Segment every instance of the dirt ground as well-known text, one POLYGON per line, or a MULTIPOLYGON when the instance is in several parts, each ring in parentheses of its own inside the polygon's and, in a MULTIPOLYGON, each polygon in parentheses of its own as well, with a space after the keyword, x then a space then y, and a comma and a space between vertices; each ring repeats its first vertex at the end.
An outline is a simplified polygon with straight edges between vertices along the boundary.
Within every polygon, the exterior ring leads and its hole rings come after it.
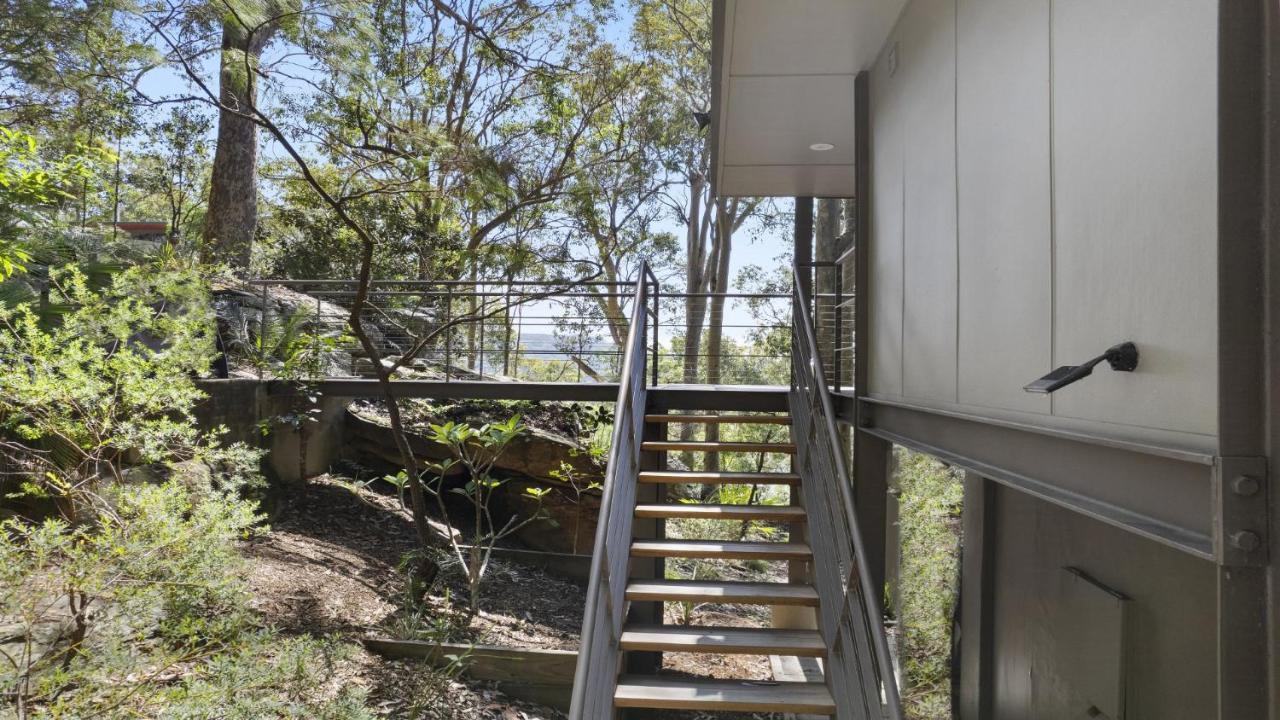
MULTIPOLYGON (((243 544, 249 561, 256 608, 266 621, 285 631, 338 635, 355 643, 367 635, 392 635, 407 625, 400 601, 405 592, 404 574, 396 566, 413 545, 409 518, 394 496, 344 487, 340 479, 321 477, 314 480, 276 511, 269 531, 243 544)), ((422 663, 387 659, 362 649, 338 670, 335 682, 359 685, 368 690, 370 707, 388 718, 550 720, 565 717, 556 710, 513 700, 492 689, 425 672, 422 663)), ((449 640, 532 647, 573 647, 580 622, 583 590, 570 583, 498 562, 491 571, 486 607, 491 608, 449 640), (531 587, 545 588, 545 593, 530 593, 531 587), (516 613, 517 597, 524 611, 516 613)), ((446 614, 443 587, 449 585, 452 597, 460 598, 461 579, 446 571, 447 581, 428 598, 429 615, 446 614)))
MULTIPOLYGON (((353 486, 342 477, 323 476, 312 480, 279 507, 270 522, 270 531, 244 543, 243 550, 249 561, 256 608, 268 622, 285 631, 338 635, 357 643, 363 636, 417 637, 482 644, 553 649, 576 649, 585 596, 583 587, 529 567, 495 560, 490 569, 480 615, 469 620, 465 617, 465 583, 457 568, 447 566, 417 613, 406 613, 404 573, 397 566, 414 545, 409 516, 395 496, 353 486)), ((513 700, 489 688, 423 672, 422 664, 384 658, 362 649, 337 672, 335 682, 360 685, 368 691, 371 707, 389 718, 538 720, 564 717, 555 710, 513 700), (442 698, 442 707, 415 704, 414 698, 442 698)), ((766 680, 771 678, 767 657, 667 654, 664 673, 766 680)), ((758 626, 767 622, 767 610, 708 605, 693 609, 692 622, 699 625, 758 626)), ((667 720, 762 718, 767 716, 687 713, 655 713, 652 717, 667 720)), ((668 622, 680 622, 678 607, 668 604, 668 622)))

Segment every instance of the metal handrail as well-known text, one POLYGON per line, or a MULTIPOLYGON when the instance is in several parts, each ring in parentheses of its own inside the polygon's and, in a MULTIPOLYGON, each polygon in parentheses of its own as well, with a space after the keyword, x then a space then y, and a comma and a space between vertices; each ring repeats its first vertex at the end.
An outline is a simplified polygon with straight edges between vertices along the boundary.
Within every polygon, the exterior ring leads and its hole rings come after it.
MULTIPOLYGON (((878 592, 865 570, 869 566, 852 497, 850 478, 834 420, 835 415, 808 306, 797 289, 793 298, 792 386, 789 395, 799 470, 805 479, 800 488, 808 517, 809 540, 814 554, 815 584, 820 599, 819 624, 827 649, 826 679, 837 707, 837 718, 902 718, 901 702, 885 630, 878 592)), ((795 268, 795 287, 800 289, 800 267, 795 268)))
POLYGON ((625 611, 625 588, 628 574, 629 554, 646 399, 647 329, 650 316, 656 317, 656 309, 649 308, 650 284, 657 293, 657 280, 646 264, 642 264, 636 284, 631 323, 624 352, 613 433, 603 488, 571 703, 570 720, 595 720, 612 716, 613 696, 622 656, 619 644, 625 611))

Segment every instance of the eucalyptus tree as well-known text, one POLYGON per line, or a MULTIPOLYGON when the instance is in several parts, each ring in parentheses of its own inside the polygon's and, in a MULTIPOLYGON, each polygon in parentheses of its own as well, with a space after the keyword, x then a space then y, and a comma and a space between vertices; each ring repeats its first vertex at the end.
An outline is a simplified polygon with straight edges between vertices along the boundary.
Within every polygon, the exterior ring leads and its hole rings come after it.
POLYGON ((724 294, 728 290, 733 234, 761 210, 773 208, 757 199, 713 197, 710 182, 710 149, 704 126, 711 99, 711 0, 635 0, 634 41, 643 57, 660 75, 668 122, 663 143, 674 182, 664 197, 685 233, 685 333, 683 355, 683 381, 690 384, 699 380, 699 356, 708 356, 706 380, 719 381, 719 354, 723 330, 724 294))
POLYGON ((208 204, 209 210, 203 229, 205 259, 224 262, 242 270, 249 267, 258 220, 258 155, 257 128, 252 111, 257 105, 263 51, 282 28, 296 18, 301 6, 300 0, 255 0, 248 2, 214 0, 203 9, 220 21, 219 84, 217 139, 209 188, 208 204))
MULTIPOLYGON (((334 0, 289 8, 261 1, 246 9, 222 0, 215 17, 240 23, 249 35, 278 27, 280 44, 256 59, 251 53, 217 49, 221 56, 239 59, 233 68, 253 80, 255 90, 229 102, 207 66, 211 53, 206 5, 177 6, 166 0, 138 15, 168 58, 185 72, 194 92, 168 100, 199 100, 264 130, 295 183, 310 189, 320 206, 354 239, 356 288, 347 321, 378 378, 403 466, 413 475, 418 468, 390 381, 396 372, 432 342, 446 326, 438 326, 394 358, 385 358, 366 327, 375 262, 381 248, 417 243, 420 275, 439 278, 503 273, 503 260, 528 252, 517 242, 523 217, 543 210, 564 193, 567 179, 585 170, 580 152, 583 139, 626 85, 595 61, 583 41, 601 3, 551 0, 510 3, 493 0, 334 0), (386 221, 388 215, 415 218, 414 226, 386 221)), ((410 484, 411 507, 421 544, 438 542, 426 520, 421 483, 410 484)), ((503 308, 475 307, 445 325, 470 324, 503 308)))
POLYGON ((621 82, 626 82, 626 92, 619 94, 603 113, 603 117, 584 140, 584 154, 600 161, 583 163, 589 170, 577 173, 570 182, 561 207, 567 226, 566 230, 572 255, 581 265, 583 272, 597 271, 608 284, 588 287, 617 347, 624 346, 628 321, 624 295, 617 284, 635 277, 641 260, 646 261, 661 275, 678 265, 678 239, 661 223, 666 211, 660 199, 673 183, 664 149, 669 118, 663 111, 661 76, 644 63, 607 46, 597 51, 601 63, 612 63, 621 82))

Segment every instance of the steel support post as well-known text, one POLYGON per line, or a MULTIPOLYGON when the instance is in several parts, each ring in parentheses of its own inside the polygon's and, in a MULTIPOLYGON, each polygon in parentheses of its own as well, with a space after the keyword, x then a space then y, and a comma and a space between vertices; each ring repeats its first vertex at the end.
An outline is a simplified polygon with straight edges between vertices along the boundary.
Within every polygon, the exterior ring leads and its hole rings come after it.
POLYGON ((801 280, 805 287, 800 288, 802 297, 808 301, 813 299, 813 272, 812 268, 813 256, 814 212, 814 197, 795 197, 794 231, 794 258, 797 265, 802 268, 801 280))
POLYGON ((1218 265, 1219 458, 1215 468, 1215 547, 1218 564, 1218 720, 1280 717, 1276 663, 1275 626, 1279 607, 1274 596, 1268 597, 1268 566, 1274 575, 1276 555, 1271 550, 1268 454, 1278 449, 1266 431, 1274 433, 1280 408, 1275 383, 1280 364, 1268 342, 1276 332, 1277 289, 1275 228, 1268 227, 1278 194, 1267 152, 1275 152, 1274 104, 1278 82, 1268 63, 1275 63, 1277 10, 1273 0, 1222 0, 1219 4, 1219 167, 1218 265))
POLYGON ((959 657, 953 657, 953 674, 959 670, 958 697, 953 698, 958 720, 983 720, 992 717, 992 634, 993 628, 995 524, 996 483, 974 473, 965 473, 963 502, 960 601, 960 636, 959 657))
POLYGON ((453 286, 450 284, 447 288, 447 293, 445 301, 445 329, 444 368, 445 374, 444 381, 448 383, 451 379, 452 346, 453 328, 452 324, 453 286))
POLYGON ((886 567, 891 557, 896 556, 897 548, 889 548, 887 541, 888 524, 887 520, 889 480, 892 469, 892 444, 868 433, 857 431, 855 435, 852 479, 855 508, 867 555, 869 567, 865 569, 872 581, 874 587, 880 590, 882 596, 886 578, 886 567))

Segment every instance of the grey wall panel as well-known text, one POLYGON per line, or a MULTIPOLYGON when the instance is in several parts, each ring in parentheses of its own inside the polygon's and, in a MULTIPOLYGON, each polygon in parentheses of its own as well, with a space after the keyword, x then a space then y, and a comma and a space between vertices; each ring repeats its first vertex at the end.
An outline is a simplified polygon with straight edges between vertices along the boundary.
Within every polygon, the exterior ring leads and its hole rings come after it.
MULTIPOLYGON (((1125 719, 1198 720, 1216 717, 1216 631, 1213 623, 1204 621, 1215 614, 1216 575, 1213 564, 1062 509, 1002 486, 996 492, 993 598, 993 697, 995 719, 1087 717, 1088 705, 1088 683, 1081 682, 1067 661, 1083 651, 1073 640, 1084 635, 1078 628, 1064 627, 1064 618, 1078 616, 1079 607, 1065 607, 1075 596, 1066 590, 1064 567, 1079 568, 1099 583, 1128 597, 1124 631, 1125 719)), ((1098 651, 1114 652, 1110 637, 1098 651)))
POLYGON ((903 393, 906 397, 956 401, 956 275, 955 0, 917 0, 907 7, 899 27, 898 80, 904 100, 904 214, 903 393))
POLYGON ((1044 373, 1051 364, 1051 213, 1049 0, 959 0, 957 16, 957 96, 959 280, 958 395, 961 404, 1046 413, 1051 409, 1048 397, 1026 393, 1020 388, 1027 381, 1044 373))
POLYGON ((1213 0, 1074 0, 1053 4, 1055 267, 1054 364, 1079 363, 1121 340, 1134 340, 1143 354, 1139 371, 1130 375, 1104 372, 1053 397, 1055 414, 1203 434, 1216 433, 1216 316, 1217 2, 1213 0))
POLYGON ((870 330, 868 380, 869 392, 897 397, 902 391, 902 335, 903 271, 902 261, 903 203, 903 113, 900 84, 892 66, 897 62, 893 39, 872 70, 870 84, 872 114, 871 131, 871 242, 869 246, 869 318, 870 330))
POLYGON ((1168 433, 1171 446, 1187 436, 1211 442, 1216 433, 1217 3, 1209 0, 913 0, 905 10, 872 73, 872 151, 870 395, 968 409, 975 414, 1032 413, 1054 427, 1084 421, 1105 437, 1149 431, 1168 433), (1058 365, 1082 362, 1121 340, 1134 340, 1143 352, 1139 372, 1121 375, 1105 369, 1048 399, 1024 394, 1020 387, 1058 365))

